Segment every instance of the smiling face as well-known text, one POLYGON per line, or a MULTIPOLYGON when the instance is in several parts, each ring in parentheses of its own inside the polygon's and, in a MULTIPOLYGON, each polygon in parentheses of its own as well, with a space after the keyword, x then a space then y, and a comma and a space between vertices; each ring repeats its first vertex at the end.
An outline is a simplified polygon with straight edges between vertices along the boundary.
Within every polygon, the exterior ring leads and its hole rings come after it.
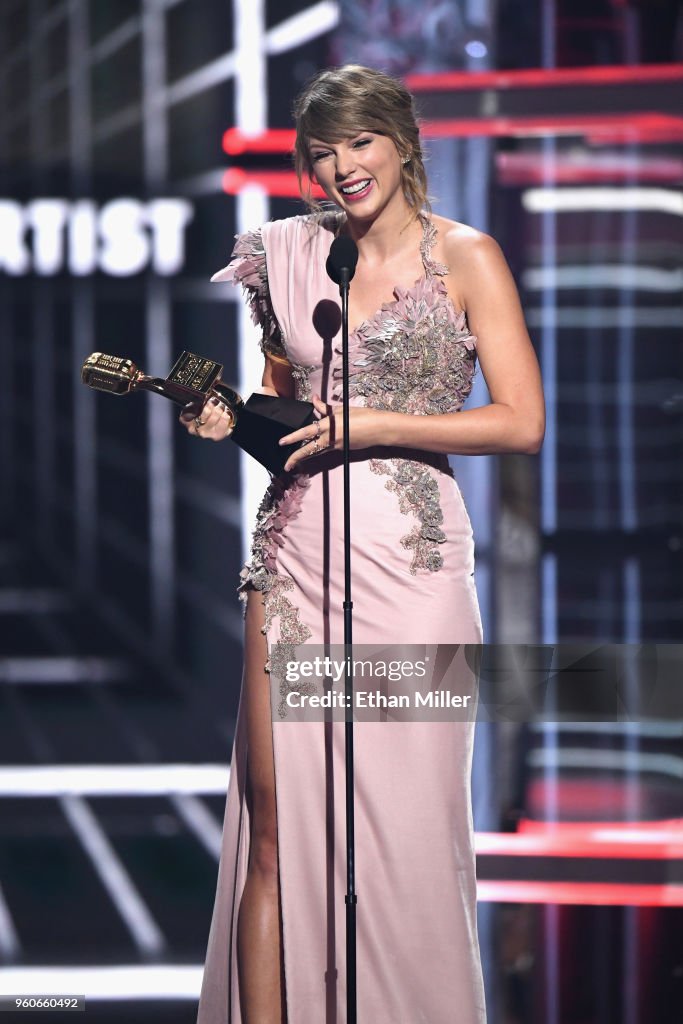
POLYGON ((363 219, 374 218, 388 207, 408 206, 403 191, 401 158, 392 139, 384 135, 367 131, 335 143, 328 143, 314 138, 308 139, 308 154, 311 171, 329 199, 342 208, 348 216, 363 219))
POLYGON ((312 210, 320 213, 320 208, 310 193, 310 177, 320 182, 332 200, 354 217, 368 216, 377 203, 377 210, 392 197, 394 202, 407 203, 413 217, 428 205, 427 184, 420 138, 412 97, 401 81, 380 71, 355 64, 321 71, 305 86, 294 105, 296 132, 294 162, 303 198, 312 210), (341 191, 340 184, 360 186, 356 201, 352 199, 353 189, 341 191), (409 159, 401 166, 401 157, 409 159))

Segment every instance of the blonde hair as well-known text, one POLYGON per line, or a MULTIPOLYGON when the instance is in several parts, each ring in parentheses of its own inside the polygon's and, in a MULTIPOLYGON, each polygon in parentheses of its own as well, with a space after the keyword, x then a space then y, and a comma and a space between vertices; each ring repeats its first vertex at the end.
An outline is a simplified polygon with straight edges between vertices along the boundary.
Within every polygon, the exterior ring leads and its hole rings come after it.
POLYGON ((402 160, 401 169, 403 193, 415 216, 424 208, 430 209, 424 159, 412 95, 400 81, 383 72, 359 65, 350 64, 320 72, 308 83, 295 102, 293 111, 296 129, 294 161, 302 198, 312 210, 320 212, 323 207, 312 197, 310 182, 314 172, 307 141, 312 137, 333 144, 366 131, 385 136, 392 140, 402 160))

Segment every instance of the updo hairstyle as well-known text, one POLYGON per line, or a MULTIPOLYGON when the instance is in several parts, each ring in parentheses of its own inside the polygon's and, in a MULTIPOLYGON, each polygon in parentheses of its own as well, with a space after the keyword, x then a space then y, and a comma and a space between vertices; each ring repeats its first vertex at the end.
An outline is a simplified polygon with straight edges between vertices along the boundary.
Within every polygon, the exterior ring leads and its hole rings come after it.
POLYGON ((293 111, 296 129, 294 161, 302 197, 312 210, 319 212, 321 207, 311 194, 310 179, 315 174, 307 141, 312 137, 330 144, 335 144, 366 131, 392 138, 402 162, 401 171, 404 196, 416 216, 429 205, 424 160, 412 95, 400 81, 383 72, 358 65, 351 64, 319 72, 307 85, 296 100, 293 111))

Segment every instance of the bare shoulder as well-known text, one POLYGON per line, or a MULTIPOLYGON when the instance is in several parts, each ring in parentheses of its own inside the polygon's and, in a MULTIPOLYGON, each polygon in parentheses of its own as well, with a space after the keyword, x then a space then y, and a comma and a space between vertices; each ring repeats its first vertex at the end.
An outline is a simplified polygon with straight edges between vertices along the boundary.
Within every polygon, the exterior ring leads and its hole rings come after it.
POLYGON ((504 259, 500 246, 492 236, 471 226, 439 216, 433 216, 432 220, 438 232, 437 243, 442 261, 453 271, 471 268, 473 263, 477 265, 490 265, 504 259))
POLYGON ((489 292, 492 287, 499 287, 504 280, 507 285, 511 280, 511 275, 506 261, 498 242, 490 235, 468 225, 435 215, 432 220, 437 230, 437 236, 434 257, 449 268, 449 277, 446 282, 449 292, 459 308, 469 309, 475 297, 489 292))

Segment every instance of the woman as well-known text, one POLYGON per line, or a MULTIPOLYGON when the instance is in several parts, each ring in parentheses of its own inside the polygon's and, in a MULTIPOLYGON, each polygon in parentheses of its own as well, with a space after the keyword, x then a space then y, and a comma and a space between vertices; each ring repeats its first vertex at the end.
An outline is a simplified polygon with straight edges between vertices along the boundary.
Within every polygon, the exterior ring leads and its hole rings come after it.
MULTIPOLYGON (((215 279, 241 282, 263 331, 265 392, 314 400, 317 421, 284 439, 300 444, 264 497, 240 591, 246 601, 244 676, 228 796, 220 872, 198 1018, 199 1024, 315 1024, 345 1020, 345 907, 344 736, 342 723, 286 723, 286 699, 272 709, 267 670, 273 643, 343 643, 343 553, 339 299, 324 267, 334 236, 348 233, 360 254, 350 293, 350 419, 354 643, 479 643, 483 635, 475 591, 472 528, 446 455, 538 451, 545 426, 540 376, 510 272, 495 241, 473 229, 426 212, 426 176, 411 96, 398 81, 365 67, 347 66, 319 74, 296 102, 296 162, 301 182, 308 176, 321 186, 335 210, 270 223, 237 239, 232 261, 215 279), (486 407, 459 412, 471 388, 477 356, 492 398, 486 407)), ((472 722, 359 723, 355 737, 358 1018, 383 1024, 484 1024, 485 1012, 476 923, 476 892, 470 797, 472 722)), ((229 433, 229 417, 219 405, 206 405, 198 417, 184 412, 182 422, 195 435, 219 441, 229 433)))

